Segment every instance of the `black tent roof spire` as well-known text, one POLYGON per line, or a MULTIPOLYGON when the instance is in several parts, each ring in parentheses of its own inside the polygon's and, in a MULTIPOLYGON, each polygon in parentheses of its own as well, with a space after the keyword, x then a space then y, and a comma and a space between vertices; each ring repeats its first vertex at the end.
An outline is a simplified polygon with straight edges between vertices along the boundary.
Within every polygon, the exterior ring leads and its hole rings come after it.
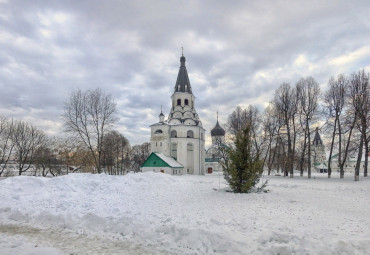
POLYGON ((164 116, 163 112, 162 111, 162 104, 161 107, 161 112, 159 116, 164 116))
POLYGON ((183 92, 192 93, 190 82, 185 64, 186 60, 186 59, 183 54, 183 46, 182 49, 182 55, 180 58, 180 66, 179 71, 174 89, 174 92, 183 92))
POLYGON ((316 127, 315 134, 314 138, 312 143, 313 143, 314 146, 323 145, 323 142, 320 136, 319 132, 318 127, 316 127))

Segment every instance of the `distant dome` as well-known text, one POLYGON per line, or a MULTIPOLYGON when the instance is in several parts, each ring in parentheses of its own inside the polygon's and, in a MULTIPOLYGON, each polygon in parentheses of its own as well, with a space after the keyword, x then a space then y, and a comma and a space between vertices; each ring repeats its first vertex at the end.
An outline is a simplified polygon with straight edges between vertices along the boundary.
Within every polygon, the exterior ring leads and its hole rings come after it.
POLYGON ((225 134, 225 130, 220 126, 218 120, 216 124, 216 125, 211 131, 211 136, 224 136, 225 134))

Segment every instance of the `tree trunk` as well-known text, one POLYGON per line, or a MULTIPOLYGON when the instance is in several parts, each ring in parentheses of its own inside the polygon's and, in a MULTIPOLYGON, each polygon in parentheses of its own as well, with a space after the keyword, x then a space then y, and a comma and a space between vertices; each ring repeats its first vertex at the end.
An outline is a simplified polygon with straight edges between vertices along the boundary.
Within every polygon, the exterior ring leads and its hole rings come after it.
POLYGON ((360 144, 358 154, 355 170, 355 181, 359 181, 359 175, 361 163, 362 156, 363 150, 363 136, 361 136, 360 144))
POLYGON ((357 116, 355 114, 353 122, 350 128, 350 131, 348 137, 344 154, 343 158, 343 162, 340 163, 341 172, 340 173, 340 178, 344 178, 344 165, 346 161, 349 149, 349 146, 351 139, 352 132, 356 121, 357 116))
POLYGON ((366 139, 366 128, 365 130, 363 139, 364 141, 365 150, 365 154, 364 171, 364 177, 367 177, 368 162, 369 150, 369 141, 370 140, 366 139))
POLYGON ((303 172, 304 160, 305 153, 307 145, 306 140, 307 142, 307 134, 305 130, 304 144, 303 149, 301 156, 300 169, 300 176, 303 176, 303 172))
POLYGON ((328 178, 331 178, 331 159, 334 145, 336 129, 337 120, 337 116, 336 116, 332 137, 331 145, 330 150, 328 162, 328 178))
POLYGON ((310 180, 311 176, 311 146, 310 131, 308 121, 307 122, 306 127, 308 138, 308 177, 310 180))
POLYGON ((368 141, 366 142, 365 143, 365 155, 364 170, 364 177, 367 177, 368 162, 369 152, 369 141, 368 141))

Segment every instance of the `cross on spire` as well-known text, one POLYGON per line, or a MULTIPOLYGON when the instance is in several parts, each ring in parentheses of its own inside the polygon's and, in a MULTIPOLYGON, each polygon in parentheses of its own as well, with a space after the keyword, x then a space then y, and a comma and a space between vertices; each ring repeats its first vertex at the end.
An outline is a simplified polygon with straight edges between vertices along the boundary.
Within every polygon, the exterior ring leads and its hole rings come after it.
POLYGON ((183 47, 181 47, 182 51, 182 56, 184 56, 183 51, 183 47))

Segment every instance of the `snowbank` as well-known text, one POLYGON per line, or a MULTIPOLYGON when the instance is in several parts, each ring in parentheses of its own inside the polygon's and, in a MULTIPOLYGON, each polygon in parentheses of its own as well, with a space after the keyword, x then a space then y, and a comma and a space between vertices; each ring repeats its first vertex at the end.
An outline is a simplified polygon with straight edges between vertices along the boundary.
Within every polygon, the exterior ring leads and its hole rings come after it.
MULTIPOLYGON (((370 220, 368 216, 369 211, 370 179, 354 183, 351 179, 317 179, 269 177, 269 193, 253 194, 236 194, 214 190, 225 189, 226 185, 222 176, 213 175, 201 176, 172 176, 164 174, 147 172, 117 176, 82 174, 74 174, 53 178, 29 177, 24 176, 8 178, 0 181, 0 224, 5 225, 13 224, 36 227, 47 231, 54 230, 72 232, 77 235, 97 236, 104 239, 130 243, 141 247, 141 254, 145 251, 190 254, 243 254, 247 253, 262 254, 319 254, 366 254, 370 249, 370 220)), ((100 253, 91 249, 89 253, 100 253)))

